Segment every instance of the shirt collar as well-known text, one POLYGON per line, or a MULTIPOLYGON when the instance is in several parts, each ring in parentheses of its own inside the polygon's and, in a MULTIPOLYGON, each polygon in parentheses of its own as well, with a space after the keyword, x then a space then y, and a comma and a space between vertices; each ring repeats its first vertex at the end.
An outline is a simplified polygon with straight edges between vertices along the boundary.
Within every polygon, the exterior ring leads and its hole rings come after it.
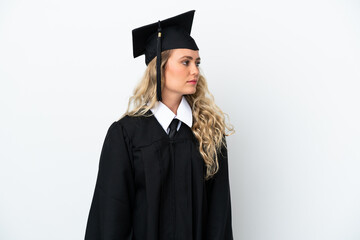
POLYGON ((191 128, 192 127, 193 119, 191 107, 187 101, 184 96, 183 96, 181 101, 177 110, 177 115, 176 115, 164 104, 160 101, 157 102, 151 110, 154 115, 158 121, 164 129, 166 131, 170 124, 173 119, 176 118, 191 128))

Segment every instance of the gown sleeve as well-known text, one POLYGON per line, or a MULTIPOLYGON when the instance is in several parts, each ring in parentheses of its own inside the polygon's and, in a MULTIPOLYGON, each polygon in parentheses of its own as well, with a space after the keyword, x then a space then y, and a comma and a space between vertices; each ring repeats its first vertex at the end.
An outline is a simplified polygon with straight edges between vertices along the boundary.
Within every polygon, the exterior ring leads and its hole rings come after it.
MULTIPOLYGON (((214 177, 206 181, 207 200, 208 204, 207 223, 205 231, 206 233, 206 240, 233 240, 231 208, 230 186, 229 181, 228 160, 227 153, 227 149, 224 147, 222 147, 221 152, 218 156, 219 166, 219 170, 214 176, 214 177)), ((226 144, 225 136, 224 138, 225 144, 226 144)))
POLYGON ((134 187, 134 181, 131 160, 131 155, 129 150, 130 142, 121 124, 115 121, 109 128, 104 141, 100 157, 98 172, 95 189, 93 196, 88 218, 85 235, 85 240, 128 240, 132 239, 132 212, 135 192, 134 187))

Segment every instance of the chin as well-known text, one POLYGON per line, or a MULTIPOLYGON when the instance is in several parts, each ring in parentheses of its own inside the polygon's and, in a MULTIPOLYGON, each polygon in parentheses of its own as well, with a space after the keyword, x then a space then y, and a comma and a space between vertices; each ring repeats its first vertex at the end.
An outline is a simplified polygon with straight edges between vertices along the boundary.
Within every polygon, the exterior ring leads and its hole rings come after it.
POLYGON ((194 85, 196 86, 192 86, 194 87, 190 90, 192 94, 196 93, 197 87, 197 85, 194 85))
POLYGON ((185 95, 189 95, 197 93, 196 92, 196 88, 192 89, 194 90, 190 90, 185 93, 183 94, 185 95))

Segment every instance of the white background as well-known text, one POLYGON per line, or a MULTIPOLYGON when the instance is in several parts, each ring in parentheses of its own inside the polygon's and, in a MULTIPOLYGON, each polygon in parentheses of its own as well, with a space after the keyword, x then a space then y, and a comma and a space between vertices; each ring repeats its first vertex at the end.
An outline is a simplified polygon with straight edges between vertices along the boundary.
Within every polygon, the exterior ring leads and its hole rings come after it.
POLYGON ((108 127, 122 115, 126 109, 128 98, 145 70, 144 56, 133 59, 131 30, 194 9, 195 13, 192 35, 200 48, 202 70, 218 105, 227 113, 236 129, 236 134, 228 137, 234 239, 246 240, 360 240, 360 81, 360 1, 300 1, 219 1, 213 2, 176 1, 138 1, 32 0, 0 0, 0 190, 0 240, 74 240, 83 239, 95 183, 101 147, 108 127))

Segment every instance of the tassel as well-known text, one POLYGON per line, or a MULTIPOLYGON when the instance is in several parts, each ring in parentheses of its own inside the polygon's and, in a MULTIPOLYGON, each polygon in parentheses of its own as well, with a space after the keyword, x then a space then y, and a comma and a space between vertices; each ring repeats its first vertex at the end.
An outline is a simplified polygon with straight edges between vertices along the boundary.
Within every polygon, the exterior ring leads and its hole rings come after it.
POLYGON ((157 46, 157 60, 156 64, 157 76, 157 100, 160 101, 162 100, 161 93, 161 32, 160 19, 158 22, 158 29, 157 46))

